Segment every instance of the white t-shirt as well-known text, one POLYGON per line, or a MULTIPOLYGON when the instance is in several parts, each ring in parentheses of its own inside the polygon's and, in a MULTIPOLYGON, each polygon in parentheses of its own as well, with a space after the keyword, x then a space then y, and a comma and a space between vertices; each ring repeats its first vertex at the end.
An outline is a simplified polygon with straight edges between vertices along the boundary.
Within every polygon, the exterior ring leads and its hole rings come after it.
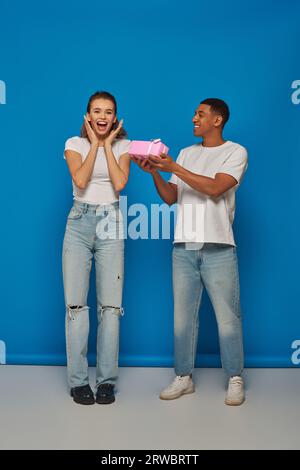
MULTIPOLYGON (((76 200, 87 203, 94 204, 107 204, 115 202, 119 199, 119 193, 115 191, 109 175, 106 157, 104 151, 104 147, 99 147, 91 178, 86 188, 82 190, 77 187, 72 180, 73 188, 73 195, 76 200)), ((68 138, 65 144, 65 150, 72 150, 80 153, 82 157, 82 161, 84 161, 90 150, 90 144, 89 139, 75 136, 77 137, 68 138)), ((120 156, 128 152, 130 140, 126 139, 116 139, 112 145, 112 151, 117 161, 119 161, 120 156)), ((64 157, 66 159, 65 154, 64 157)))
POLYGON ((180 242, 203 243, 209 242, 235 245, 232 227, 235 211, 235 192, 240 184, 248 165, 247 150, 240 145, 231 141, 227 141, 223 144, 215 147, 204 147, 201 143, 182 149, 177 159, 177 163, 191 172, 204 176, 214 178, 217 173, 225 173, 231 175, 237 180, 238 184, 224 193, 218 198, 213 198, 192 188, 173 173, 169 182, 177 185, 178 196, 177 203, 177 214, 174 243, 180 242))

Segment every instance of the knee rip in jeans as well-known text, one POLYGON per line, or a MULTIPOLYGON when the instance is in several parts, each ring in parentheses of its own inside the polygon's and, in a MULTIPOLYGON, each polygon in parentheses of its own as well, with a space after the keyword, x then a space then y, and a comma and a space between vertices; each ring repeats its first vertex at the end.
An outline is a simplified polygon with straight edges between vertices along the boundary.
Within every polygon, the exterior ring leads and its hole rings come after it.
MULTIPOLYGON (((71 305, 67 305, 68 312, 68 316, 71 320, 72 318, 72 312, 76 313, 77 314, 90 308, 87 306, 83 306, 77 305, 75 306, 71 305)), ((73 318, 74 320, 74 315, 73 318)))
POLYGON ((99 309, 100 315, 101 319, 102 318, 103 312, 107 309, 112 310, 112 313, 119 315, 124 316, 124 309, 122 307, 118 307, 106 305, 101 305, 99 309))

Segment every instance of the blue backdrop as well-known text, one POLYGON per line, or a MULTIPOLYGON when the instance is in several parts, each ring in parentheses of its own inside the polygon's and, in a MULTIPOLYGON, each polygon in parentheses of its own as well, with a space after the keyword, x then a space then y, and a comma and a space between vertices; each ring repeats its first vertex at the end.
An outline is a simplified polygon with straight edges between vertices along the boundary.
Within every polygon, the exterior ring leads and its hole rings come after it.
MULTIPOLYGON (((61 266, 62 243, 67 215, 72 203, 71 179, 63 155, 64 140, 79 133, 88 97, 99 88, 112 92, 118 100, 119 112, 131 139, 147 139, 161 137, 170 147, 170 153, 175 159, 180 149, 195 142, 191 122, 194 110, 203 98, 218 97, 229 103, 232 118, 226 127, 225 138, 242 143, 249 151, 249 167, 242 185, 237 192, 237 208, 234 227, 239 259, 246 360, 246 366, 293 366, 291 343, 300 337, 300 323, 298 299, 299 248, 298 240, 299 218, 297 186, 299 170, 300 79, 298 55, 300 1, 294 0, 214 1, 210 6, 207 1, 195 0, 181 2, 154 0, 144 3, 137 0, 90 1, 12 2, 0 0, 1 31, 0 73, 1 234, 1 286, 0 333, 2 356, 6 344, 7 364, 65 364, 64 318, 65 314, 61 266)), ((173 349, 173 311, 171 281, 171 240, 126 240, 125 314, 121 322, 120 365, 172 366, 173 349)), ((206 296, 202 302, 197 366, 220 366, 216 324, 211 306, 206 296)), ((150 177, 133 165, 126 192, 129 205, 138 202, 148 204, 160 202, 150 177)), ((88 303, 91 308, 90 360, 93 365, 96 339, 96 301, 93 269, 88 303)))

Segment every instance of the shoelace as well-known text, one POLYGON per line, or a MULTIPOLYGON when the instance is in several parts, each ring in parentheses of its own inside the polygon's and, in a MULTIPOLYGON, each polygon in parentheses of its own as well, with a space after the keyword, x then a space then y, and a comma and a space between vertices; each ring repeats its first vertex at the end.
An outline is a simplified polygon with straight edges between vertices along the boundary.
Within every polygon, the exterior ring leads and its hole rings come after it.
POLYGON ((234 377, 230 379, 230 387, 233 389, 240 389, 243 383, 242 379, 239 377, 234 377))
POLYGON ((106 396, 113 390, 113 385, 109 383, 104 383, 99 385, 98 389, 100 393, 106 396))
POLYGON ((86 387, 85 385, 82 389, 83 395, 85 397, 90 397, 91 395, 91 391, 88 385, 86 387))
POLYGON ((113 387, 113 385, 108 383, 103 383, 105 384, 101 384, 100 387, 99 385, 100 389, 106 389, 108 390, 113 387))
POLYGON ((171 389, 175 388, 183 381, 184 377, 178 376, 177 375, 173 382, 170 386, 169 388, 171 389))

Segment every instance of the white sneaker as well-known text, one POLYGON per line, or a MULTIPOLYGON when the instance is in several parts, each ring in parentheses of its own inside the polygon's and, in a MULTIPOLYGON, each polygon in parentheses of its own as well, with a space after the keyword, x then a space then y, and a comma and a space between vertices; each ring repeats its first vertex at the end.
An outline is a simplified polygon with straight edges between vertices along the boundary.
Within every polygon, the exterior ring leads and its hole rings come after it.
POLYGON ((240 405, 245 401, 244 386, 243 380, 241 376, 234 376, 229 379, 228 387, 225 399, 225 404, 230 405, 236 406, 240 405))
POLYGON ((194 384, 191 377, 189 375, 187 376, 176 376, 176 377, 172 383, 160 393, 159 397, 162 399, 167 400, 175 399, 179 397, 184 394, 189 394, 194 392, 195 391, 194 386, 194 384))

